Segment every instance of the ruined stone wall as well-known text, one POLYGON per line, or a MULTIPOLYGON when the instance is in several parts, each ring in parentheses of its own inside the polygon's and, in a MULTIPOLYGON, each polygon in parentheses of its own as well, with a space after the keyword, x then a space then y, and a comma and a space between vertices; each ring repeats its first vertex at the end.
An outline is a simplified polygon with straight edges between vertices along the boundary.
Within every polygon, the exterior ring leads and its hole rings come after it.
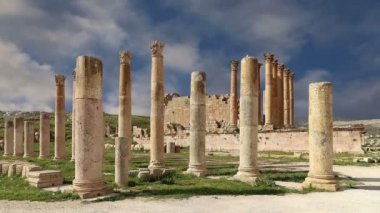
MULTIPOLYGON (((308 152, 308 129, 290 129, 292 130, 259 131, 258 136, 258 151, 274 151, 297 152, 308 152)), ((364 133, 362 128, 334 128, 333 137, 333 144, 334 152, 363 153, 362 146, 364 142, 364 133)), ((224 151, 235 155, 239 154, 239 134, 206 134, 206 151, 224 151)), ((184 133, 185 134, 173 135, 165 135, 165 142, 174 142, 178 145, 185 146, 189 146, 189 139, 188 134, 184 133)), ((139 143, 143 144, 146 149, 149 149, 149 139, 145 140, 135 140, 139 143)))
MULTIPOLYGON (((186 128, 190 127, 189 126, 190 110, 190 98, 187 96, 178 96, 178 94, 173 95, 167 95, 165 98, 165 124, 172 123, 176 124, 180 124, 186 128)), ((229 95, 221 95, 223 96, 215 95, 207 96, 206 103, 206 122, 218 121, 229 121, 229 95)))

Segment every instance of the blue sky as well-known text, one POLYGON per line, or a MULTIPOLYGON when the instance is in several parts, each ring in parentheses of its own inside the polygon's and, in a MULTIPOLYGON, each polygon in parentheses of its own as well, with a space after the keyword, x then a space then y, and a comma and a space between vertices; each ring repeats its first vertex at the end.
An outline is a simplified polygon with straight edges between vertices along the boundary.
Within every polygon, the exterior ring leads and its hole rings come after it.
POLYGON ((183 95, 188 95, 190 84, 190 73, 195 70, 201 70, 207 73, 207 89, 209 94, 224 94, 229 92, 229 60, 234 59, 239 60, 247 54, 255 56, 263 63, 263 52, 273 52, 278 59, 296 73, 295 77, 296 103, 296 117, 307 118, 308 104, 308 83, 320 81, 332 81, 334 85, 334 116, 338 119, 357 119, 380 118, 380 1, 372 0, 356 1, 352 0, 342 1, 317 0, 313 1, 289 0, 198 0, 188 1, 166 0, 158 1, 138 0, 113 0, 105 1, 99 0, 57 1, 39 0, 0 0, 0 110, 41 110, 52 111, 54 107, 54 74, 61 73, 67 75, 66 91, 67 97, 67 109, 71 110, 72 73, 77 55, 94 55, 102 59, 104 67, 104 94, 103 99, 105 112, 117 113, 118 91, 119 51, 123 49, 132 52, 133 97, 133 114, 149 114, 150 98, 150 59, 149 41, 158 39, 166 43, 164 51, 166 92, 178 92, 183 95))

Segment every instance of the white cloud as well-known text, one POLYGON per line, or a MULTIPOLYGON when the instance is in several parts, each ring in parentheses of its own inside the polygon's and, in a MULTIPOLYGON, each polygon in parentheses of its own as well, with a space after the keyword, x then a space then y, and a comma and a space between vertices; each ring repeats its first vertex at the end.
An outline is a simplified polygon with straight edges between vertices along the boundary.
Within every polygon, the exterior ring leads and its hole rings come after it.
POLYGON ((6 0, 0 0, 0 16, 10 16, 8 15, 15 16, 37 16, 41 14, 41 11, 31 6, 28 1, 24 0, 10 0, 12 1, 6 0))
POLYGON ((167 44, 164 51, 165 61, 166 66, 170 67, 176 71, 188 73, 190 73, 198 68, 196 67, 199 66, 199 62, 200 58, 198 49, 192 45, 188 44, 167 44))
POLYGON ((45 111, 52 111, 52 103, 54 99, 55 91, 55 86, 54 73, 49 65, 41 64, 31 59, 29 55, 20 51, 14 44, 0 40, 0 88, 0 110, 19 110, 36 111, 40 110, 45 111))

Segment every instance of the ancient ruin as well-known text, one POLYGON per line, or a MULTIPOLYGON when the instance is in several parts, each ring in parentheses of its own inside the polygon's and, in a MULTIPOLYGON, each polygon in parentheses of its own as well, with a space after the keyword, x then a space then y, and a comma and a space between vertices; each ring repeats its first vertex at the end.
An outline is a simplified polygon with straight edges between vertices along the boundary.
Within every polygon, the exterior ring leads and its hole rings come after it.
POLYGON ((5 122, 4 131, 4 156, 8 156, 13 155, 14 147, 14 126, 13 121, 9 120, 5 122))
POLYGON ((204 176, 207 174, 205 158, 206 120, 206 72, 192 72, 191 77, 191 84, 190 107, 190 137, 189 135, 190 143, 190 151, 189 166, 186 172, 193 174, 197 176, 204 176))
POLYGON ((71 161, 75 161, 75 93, 76 73, 74 69, 72 72, 73 84, 72 91, 73 89, 72 100, 72 113, 71 117, 72 123, 72 136, 71 141, 72 139, 71 147, 72 145, 71 157, 71 161))
POLYGON ((128 182, 128 177, 130 152, 132 141, 132 128, 131 105, 131 69, 130 65, 131 61, 131 54, 127 51, 120 51, 120 62, 119 95, 119 105, 118 128, 118 136, 116 140, 115 147, 115 183, 122 185, 126 185, 128 182))
POLYGON ((34 143, 34 129, 33 122, 31 121, 24 121, 24 158, 33 157, 34 155, 33 145, 34 143))
POLYGON ((151 148, 150 153, 150 161, 149 168, 153 174, 161 172, 164 166, 164 77, 163 50, 165 45, 160 41, 153 41, 150 45, 151 52, 152 56, 151 79, 151 103, 150 126, 150 144, 151 148))
POLYGON ((245 56, 241 61, 241 74, 240 101, 240 154, 239 156, 240 160, 238 172, 234 177, 234 178, 245 181, 255 181, 258 176, 259 178, 259 172, 257 168, 257 137, 258 121, 257 112, 258 92, 255 83, 257 83, 258 73, 258 62, 256 58, 249 56, 245 56))
POLYGON ((76 63, 75 106, 75 129, 75 178, 73 181, 73 189, 83 198, 98 196, 104 194, 106 192, 103 180, 102 167, 104 151, 104 136, 102 98, 102 62, 97 58, 90 56, 79 56, 76 63))
POLYGON ((14 120, 14 147, 13 156, 22 156, 23 154, 23 146, 24 138, 23 140, 24 134, 24 119, 21 117, 15 117, 14 120))
POLYGON ((45 159, 50 157, 50 116, 48 113, 42 112, 40 114, 40 124, 39 143, 39 148, 40 152, 39 157, 41 159, 45 159))
POLYGON ((55 153, 54 160, 62 160, 64 159, 65 151, 65 83, 66 77, 63 75, 57 75, 55 76, 56 88, 55 113, 55 153))
POLYGON ((321 82, 319 83, 313 83, 309 85, 309 159, 309 171, 308 176, 303 183, 304 187, 313 187, 332 191, 336 191, 338 188, 338 184, 335 178, 333 171, 333 109, 332 105, 333 101, 332 90, 332 84, 329 82, 321 82))

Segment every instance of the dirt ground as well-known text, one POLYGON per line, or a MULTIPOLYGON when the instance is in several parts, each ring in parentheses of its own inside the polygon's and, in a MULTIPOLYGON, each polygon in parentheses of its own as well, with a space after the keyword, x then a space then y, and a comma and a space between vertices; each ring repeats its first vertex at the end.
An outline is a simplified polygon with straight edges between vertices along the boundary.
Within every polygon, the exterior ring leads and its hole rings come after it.
POLYGON ((246 212, 318 212, 346 212, 365 213, 380 212, 380 167, 334 166, 334 171, 352 177, 361 182, 357 189, 349 189, 333 193, 323 192, 318 192, 306 194, 289 194, 281 196, 275 195, 228 196, 206 196, 194 197, 187 199, 168 199, 162 200, 142 198, 121 200, 123 201, 92 203, 77 201, 54 202, 50 203, 40 202, 14 201, 0 201, 0 212, 69 212, 91 213, 96 212, 179 212, 237 212, 241 213, 246 212))

